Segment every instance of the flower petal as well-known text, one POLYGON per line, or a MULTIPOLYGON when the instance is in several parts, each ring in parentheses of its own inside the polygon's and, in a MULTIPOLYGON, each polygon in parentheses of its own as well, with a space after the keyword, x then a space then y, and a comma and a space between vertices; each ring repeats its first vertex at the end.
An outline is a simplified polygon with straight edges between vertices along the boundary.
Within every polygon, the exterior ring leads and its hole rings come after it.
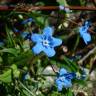
POLYGON ((40 34, 32 34, 31 36, 31 40, 34 42, 41 42, 42 40, 42 35, 40 34))
POLYGON ((90 27, 92 25, 91 21, 87 20, 85 23, 86 28, 87 27, 90 27))
POLYGON ((35 54, 39 54, 43 49, 43 47, 41 43, 37 43, 32 49, 32 50, 35 54))
POLYGON ((82 36, 84 32, 85 33, 88 31, 83 27, 85 26, 83 26, 79 28, 80 35, 82 36))
POLYGON ((54 31, 52 27, 47 26, 47 28, 46 26, 43 30, 43 34, 46 36, 52 36, 53 32, 54 31))
POLYGON ((51 57, 55 55, 55 50, 54 49, 49 47, 45 47, 43 50, 48 57, 51 57))
POLYGON ((35 21, 31 18, 29 18, 21 22, 21 24, 27 24, 29 22, 35 21))
POLYGON ((67 70, 63 68, 61 68, 59 72, 60 77, 61 76, 67 73, 67 70))
POLYGON ((72 79, 76 77, 76 74, 74 73, 68 73, 64 75, 66 79, 69 79, 67 80, 72 79))
POLYGON ((58 79, 57 78, 55 82, 58 88, 58 91, 62 91, 63 86, 63 82, 58 79))
POLYGON ((91 40, 91 35, 88 33, 84 33, 82 37, 85 43, 88 44, 88 42, 92 41, 91 40))
POLYGON ((53 41, 52 40, 53 44, 52 42, 53 47, 54 47, 58 46, 62 44, 62 40, 60 39, 59 39, 52 37, 53 41))
POLYGON ((63 83, 64 87, 67 88, 71 87, 72 85, 71 80, 69 80, 65 79, 63 83))

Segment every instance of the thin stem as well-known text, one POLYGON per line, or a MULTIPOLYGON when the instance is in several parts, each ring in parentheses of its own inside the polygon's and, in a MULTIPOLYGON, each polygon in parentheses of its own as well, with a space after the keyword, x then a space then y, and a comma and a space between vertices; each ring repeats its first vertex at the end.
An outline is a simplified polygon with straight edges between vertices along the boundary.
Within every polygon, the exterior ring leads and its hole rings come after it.
MULTIPOLYGON (((20 7, 17 8, 15 7, 17 6, 9 6, 5 5, 7 6, 0 6, 0 11, 8 11, 9 10, 10 11, 15 9, 16 8, 16 11, 29 12, 31 12, 33 10, 59 10, 59 6, 33 6, 29 5, 31 6, 27 5, 23 7, 18 8, 20 7)), ((96 7, 92 7, 78 6, 64 6, 64 8, 69 8, 71 10, 79 10, 86 11, 84 10, 92 11, 96 11, 96 7)))
POLYGON ((41 77, 45 77, 49 76, 56 77, 58 75, 54 74, 38 74, 35 76, 41 77))
POLYGON ((76 51, 76 49, 79 43, 80 37, 78 34, 77 39, 75 43, 74 49, 72 50, 76 51))
POLYGON ((48 60, 50 63, 50 65, 54 73, 57 73, 55 69, 54 68, 54 67, 50 61, 49 57, 48 60))

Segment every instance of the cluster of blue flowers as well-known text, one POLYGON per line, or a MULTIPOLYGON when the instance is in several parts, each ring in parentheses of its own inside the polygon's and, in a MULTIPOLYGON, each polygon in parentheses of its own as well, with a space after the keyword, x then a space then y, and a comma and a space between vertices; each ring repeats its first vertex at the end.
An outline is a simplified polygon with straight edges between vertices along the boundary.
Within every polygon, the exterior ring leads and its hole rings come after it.
MULTIPOLYGON (((48 26, 44 28, 42 32, 43 32, 42 34, 38 34, 34 33, 31 34, 31 38, 30 40, 35 43, 36 43, 34 47, 33 46, 32 51, 35 52, 33 53, 37 55, 41 53, 42 52, 43 52, 49 57, 53 57, 56 53, 54 49, 55 47, 60 45, 62 44, 62 40, 57 38, 55 38, 52 36, 54 31, 53 27, 48 26)), ((84 74, 82 76, 78 77, 76 73, 72 72, 68 72, 66 69, 62 68, 61 68, 58 73, 56 80, 56 82, 55 80, 58 90, 58 91, 62 91, 63 88, 70 88, 72 85, 72 79, 77 79, 75 78, 79 79, 83 79, 82 78, 84 79, 86 76, 85 71, 83 72, 84 74)), ((91 40, 91 36, 88 32, 88 29, 91 23, 88 21, 86 21, 84 26, 81 26, 79 29, 80 34, 86 44, 88 44, 91 40)), ((22 22, 21 23, 21 24, 25 24, 29 22, 33 22, 35 21, 31 18, 27 19, 22 22)), ((28 37, 28 32, 22 32, 21 34, 24 39, 27 35, 28 37)), ((20 32, 18 29, 14 28, 14 29, 16 32, 20 32)))
POLYGON ((73 72, 68 72, 66 69, 62 68, 61 68, 58 73, 57 76, 55 83, 56 83, 58 90, 58 91, 62 91, 63 88, 68 88, 72 87, 72 81, 73 79, 80 80, 86 80, 86 78, 88 75, 88 70, 84 68, 83 67, 81 75, 78 71, 77 73, 73 72))
MULTIPOLYGON (((52 37, 53 31, 54 31, 52 27, 47 26, 47 28, 46 26, 43 30, 43 34, 34 34, 34 33, 30 36, 32 41, 36 43, 36 44, 32 49, 32 51, 36 54, 38 54, 42 52, 42 51, 49 57, 51 57, 55 55, 55 52, 54 47, 58 46, 62 44, 62 40, 52 37)), ((91 36, 89 32, 88 33, 89 26, 90 28, 91 22, 90 21, 86 21, 84 25, 82 25, 79 29, 80 34, 83 39, 86 45, 87 44, 91 41, 91 36)), ((19 30, 15 28, 14 29, 15 33, 16 32, 20 32, 21 35, 24 39, 25 38, 29 36, 29 33, 27 32, 21 32, 19 31, 21 30, 19 30)), ((29 18, 20 23, 23 24, 27 24, 29 22, 36 22, 31 18, 29 18)), ((62 7, 61 5, 60 9, 62 7)))
POLYGON ((90 28, 91 22, 89 21, 85 21, 85 24, 80 27, 79 30, 80 34, 83 39, 86 45, 87 44, 91 41, 91 36, 89 32, 88 33, 89 26, 90 28))
MULTIPOLYGON (((54 31, 52 27, 47 26, 47 28, 46 26, 43 30, 43 34, 34 34, 36 33, 31 34, 31 38, 32 42, 36 43, 36 44, 32 49, 32 51, 35 53, 33 54, 38 54, 42 51, 49 57, 51 57, 55 55, 55 52, 54 47, 58 46, 62 44, 62 40, 52 37, 53 31, 54 31)), ((23 38, 29 37, 28 36, 29 33, 27 32, 21 32, 19 31, 21 30, 19 30, 15 28, 14 29, 15 33, 16 32, 20 32, 21 35, 23 38)), ((27 24, 29 22, 33 22, 35 21, 31 18, 29 18, 20 23, 23 24, 27 24)))

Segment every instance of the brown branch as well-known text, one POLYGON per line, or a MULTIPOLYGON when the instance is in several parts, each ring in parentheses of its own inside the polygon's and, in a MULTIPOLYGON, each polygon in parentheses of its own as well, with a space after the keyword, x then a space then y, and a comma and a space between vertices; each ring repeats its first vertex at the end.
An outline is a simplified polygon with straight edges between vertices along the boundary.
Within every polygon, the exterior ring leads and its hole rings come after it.
MULTIPOLYGON (((28 5, 30 6, 27 5, 23 7, 19 8, 17 8, 15 7, 17 6, 9 6, 5 5, 7 6, 0 6, 0 11, 6 11, 11 10, 9 11, 14 10, 16 8, 16 10, 17 11, 30 12, 33 10, 59 10, 59 6, 34 6, 28 5)), ((65 6, 65 8, 69 8, 71 10, 81 10, 86 11, 84 10, 92 11, 96 11, 96 8, 95 7, 91 7, 79 6, 65 6)))
POLYGON ((78 61, 78 64, 82 65, 82 64, 92 53, 93 55, 95 51, 96 53, 96 47, 95 47, 87 53, 83 58, 78 61))

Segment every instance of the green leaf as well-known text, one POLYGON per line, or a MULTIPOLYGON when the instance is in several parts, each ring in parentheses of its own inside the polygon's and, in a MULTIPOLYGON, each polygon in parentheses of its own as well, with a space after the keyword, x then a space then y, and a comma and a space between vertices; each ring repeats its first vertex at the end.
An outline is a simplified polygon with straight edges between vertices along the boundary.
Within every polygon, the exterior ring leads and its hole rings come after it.
POLYGON ((4 53, 9 53, 15 56, 18 56, 18 50, 17 49, 9 48, 5 48, 1 50, 0 51, 1 53, 6 52, 4 53))
POLYGON ((67 95, 68 96, 74 96, 72 91, 73 90, 69 89, 67 95))
POLYGON ((5 72, 3 73, 5 74, 1 74, 0 77, 0 81, 7 83, 11 82, 12 78, 11 80, 12 76, 11 78, 11 69, 5 72))
POLYGON ((57 0, 57 2, 61 5, 68 6, 67 2, 65 1, 67 0, 57 0))
POLYGON ((9 34, 13 31, 9 30, 9 29, 6 25, 6 31, 7 37, 8 47, 12 47, 15 46, 15 42, 13 38, 12 34, 9 34))
POLYGON ((69 66, 72 71, 76 72, 78 69, 78 67, 76 63, 71 61, 66 57, 64 55, 64 60, 67 64, 67 66, 69 66))
POLYGON ((31 96, 29 92, 24 89, 22 91, 22 96, 24 93, 24 96, 31 96))
POLYGON ((37 96, 31 91, 33 90, 29 90, 23 83, 19 81, 19 86, 23 87, 22 88, 22 90, 25 95, 23 96, 37 96))
POLYGON ((22 53, 16 57, 14 59, 12 62, 13 63, 17 64, 15 65, 19 65, 23 66, 27 64, 28 64, 28 63, 32 57, 32 50, 28 50, 28 51, 22 53))
POLYGON ((9 70, 2 72, 4 73, 0 75, 0 81, 7 83, 11 82, 12 80, 12 71, 14 76, 14 77, 18 77, 20 75, 16 73, 18 73, 17 67, 14 63, 11 67, 5 67, 10 69, 7 69, 9 70))
POLYGON ((79 0, 81 5, 82 5, 86 4, 84 3, 88 1, 85 0, 79 0))
POLYGON ((0 64, 3 60, 1 56, 0 55, 0 64))

